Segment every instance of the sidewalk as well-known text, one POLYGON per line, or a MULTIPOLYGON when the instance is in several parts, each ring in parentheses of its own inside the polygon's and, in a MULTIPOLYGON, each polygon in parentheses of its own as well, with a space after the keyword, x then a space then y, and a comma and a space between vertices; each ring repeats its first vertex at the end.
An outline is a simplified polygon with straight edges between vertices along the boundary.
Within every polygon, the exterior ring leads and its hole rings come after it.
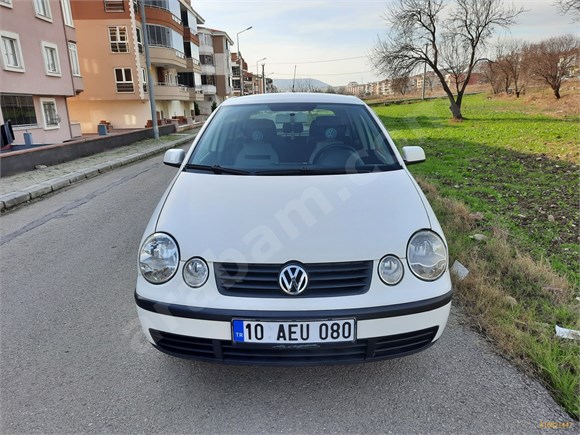
POLYGON ((199 129, 182 133, 176 133, 166 136, 161 136, 159 140, 150 139, 76 160, 7 177, 0 178, 0 212, 4 212, 29 201, 51 193, 73 184, 89 179, 119 167, 127 165, 163 152, 168 149, 182 145, 190 144, 198 133, 199 129))

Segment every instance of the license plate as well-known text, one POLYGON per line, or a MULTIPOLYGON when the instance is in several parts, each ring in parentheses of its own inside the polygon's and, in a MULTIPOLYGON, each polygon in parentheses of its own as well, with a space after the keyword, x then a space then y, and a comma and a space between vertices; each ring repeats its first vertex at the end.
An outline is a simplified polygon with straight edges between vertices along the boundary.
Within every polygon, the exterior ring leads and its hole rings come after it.
POLYGON ((355 327, 356 323, 354 319, 327 320, 313 321, 297 321, 293 322, 281 321, 260 321, 236 319, 232 321, 232 332, 233 342, 238 343, 289 344, 312 343, 328 343, 351 342, 356 339, 356 334, 355 327))

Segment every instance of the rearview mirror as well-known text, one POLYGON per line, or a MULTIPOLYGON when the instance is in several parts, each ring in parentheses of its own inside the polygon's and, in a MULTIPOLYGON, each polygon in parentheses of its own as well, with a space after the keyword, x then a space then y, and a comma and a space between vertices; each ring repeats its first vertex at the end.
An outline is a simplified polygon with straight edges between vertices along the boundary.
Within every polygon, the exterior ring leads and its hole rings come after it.
POLYGON ((163 163, 169 166, 175 167, 179 168, 181 165, 185 157, 185 151, 181 149, 170 149, 165 152, 163 163))
POLYGON ((424 150, 418 146, 408 146, 402 148, 402 156, 405 163, 407 165, 415 164, 425 162, 426 158, 424 150))

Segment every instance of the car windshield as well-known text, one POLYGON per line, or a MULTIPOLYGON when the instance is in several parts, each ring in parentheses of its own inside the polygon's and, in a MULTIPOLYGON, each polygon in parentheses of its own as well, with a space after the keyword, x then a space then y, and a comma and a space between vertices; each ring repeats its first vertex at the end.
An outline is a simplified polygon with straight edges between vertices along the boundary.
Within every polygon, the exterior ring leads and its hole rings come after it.
POLYGON ((224 106, 220 108, 200 139, 185 169, 191 171, 206 171, 216 174, 255 175, 301 175, 338 174, 395 170, 401 168, 386 138, 364 105, 347 104, 280 103, 224 106))

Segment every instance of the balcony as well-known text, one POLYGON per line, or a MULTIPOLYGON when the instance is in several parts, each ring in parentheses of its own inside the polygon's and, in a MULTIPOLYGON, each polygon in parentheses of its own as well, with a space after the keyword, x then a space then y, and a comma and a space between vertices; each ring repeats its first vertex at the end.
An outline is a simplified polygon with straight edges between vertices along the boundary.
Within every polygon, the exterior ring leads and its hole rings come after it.
POLYGON ((202 85, 202 88, 204 95, 215 95, 217 92, 216 86, 214 85, 202 85))
POLYGON ((189 90, 186 86, 178 85, 170 85, 159 83, 155 85, 154 91, 156 100, 177 100, 186 101, 190 100, 190 95, 189 90))
POLYGON ((163 47, 159 46, 150 46, 150 56, 152 64, 159 64, 177 67, 180 68, 187 68, 187 62, 183 53, 179 51, 172 48, 163 47))
POLYGON ((214 50, 213 46, 205 45, 201 45, 200 44, 199 49, 200 54, 214 54, 214 50))
POLYGON ((199 60, 198 59, 190 58, 186 58, 186 65, 187 71, 201 72, 201 65, 199 60))
POLYGON ((215 75, 216 71, 216 69, 215 65, 207 64, 206 65, 202 64, 201 67, 201 73, 205 75, 215 75))
POLYGON ((196 88, 188 88, 189 94, 189 99, 192 101, 202 101, 204 100, 204 96, 203 89, 200 87, 196 88))

